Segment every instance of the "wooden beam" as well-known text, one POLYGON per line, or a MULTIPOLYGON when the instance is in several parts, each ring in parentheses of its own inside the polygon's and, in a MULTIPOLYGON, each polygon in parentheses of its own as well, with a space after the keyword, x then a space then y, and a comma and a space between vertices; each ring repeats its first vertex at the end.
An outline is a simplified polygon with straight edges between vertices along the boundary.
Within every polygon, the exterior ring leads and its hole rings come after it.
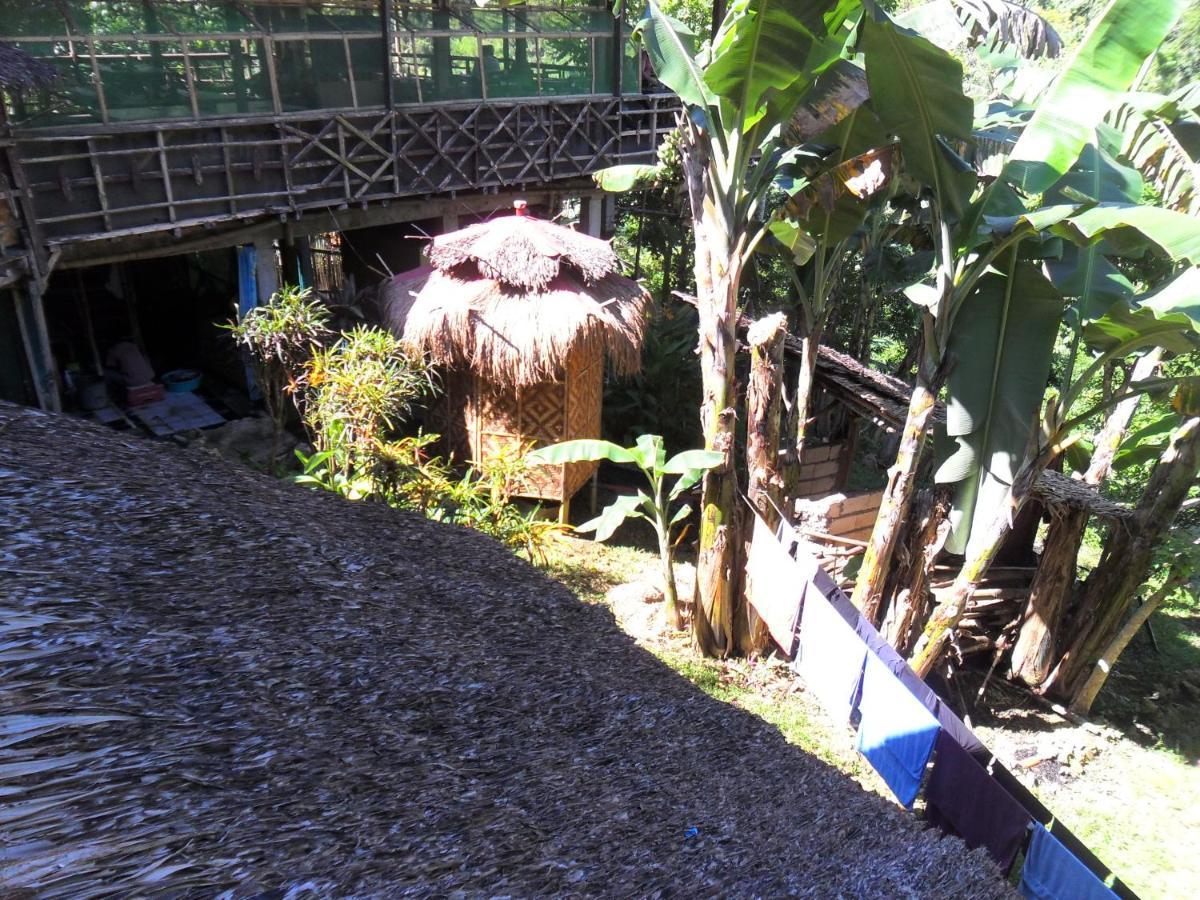
POLYGON ((61 412, 61 399, 56 366, 51 348, 40 287, 34 279, 28 279, 12 287, 20 332, 39 407, 48 411, 61 412))

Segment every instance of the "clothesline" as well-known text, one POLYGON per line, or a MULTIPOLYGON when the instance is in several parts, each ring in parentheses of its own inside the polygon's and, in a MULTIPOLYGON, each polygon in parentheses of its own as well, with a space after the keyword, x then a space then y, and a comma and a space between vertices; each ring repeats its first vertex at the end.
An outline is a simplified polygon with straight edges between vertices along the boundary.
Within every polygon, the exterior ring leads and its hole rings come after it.
POLYGON ((1003 871, 1009 873, 1022 849, 1021 888, 1023 895, 1042 900, 1119 897, 1136 900, 1136 896, 989 751, 967 725, 926 685, 868 621, 805 548, 806 540, 784 523, 777 536, 757 514, 747 565, 747 592, 751 604, 767 624, 770 634, 829 716, 857 728, 856 745, 904 806, 911 808, 923 789, 927 822, 961 839, 971 848, 984 846, 1003 871))

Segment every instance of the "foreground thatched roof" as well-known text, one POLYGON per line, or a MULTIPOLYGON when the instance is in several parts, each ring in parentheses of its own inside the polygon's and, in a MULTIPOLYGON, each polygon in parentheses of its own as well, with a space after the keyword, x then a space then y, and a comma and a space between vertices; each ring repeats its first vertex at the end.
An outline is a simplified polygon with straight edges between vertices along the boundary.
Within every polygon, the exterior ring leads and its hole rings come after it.
POLYGON ((0 895, 63 896, 451 896, 1006 896, 1009 890, 980 852, 921 828, 914 818, 798 748, 760 719, 706 696, 627 638, 604 609, 589 605, 479 534, 281 483, 220 458, 0 404, 0 571, 4 586, 0 608, 0 816, 0 895))
POLYGON ((9 44, 0 42, 0 89, 32 89, 47 86, 59 76, 57 70, 50 64, 30 56, 23 51, 9 44))
POLYGON ((639 369, 647 293, 634 281, 620 274, 619 261, 609 243, 524 214, 500 217, 433 239, 427 251, 430 265, 395 277, 383 286, 381 297, 387 325, 411 347, 430 356, 436 364, 467 368, 500 387, 522 387, 558 378, 569 356, 580 349, 603 349, 618 374, 631 374, 639 369))

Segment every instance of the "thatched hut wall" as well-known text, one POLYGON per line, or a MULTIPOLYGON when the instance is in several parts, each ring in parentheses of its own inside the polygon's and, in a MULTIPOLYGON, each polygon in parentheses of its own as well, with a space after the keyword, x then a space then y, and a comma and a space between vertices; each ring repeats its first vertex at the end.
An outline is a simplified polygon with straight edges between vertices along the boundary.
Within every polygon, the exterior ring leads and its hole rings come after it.
MULTIPOLYGON (((558 379, 521 387, 504 387, 466 369, 448 370, 443 379, 444 392, 434 412, 433 425, 440 430, 449 451, 457 457, 483 466, 506 452, 513 453, 520 447, 543 446, 566 440, 600 437, 603 379, 605 360, 601 344, 584 342, 571 351, 558 379)), ((555 501, 569 500, 594 474, 599 464, 582 462, 564 465, 540 466, 531 470, 525 482, 518 488, 518 496, 555 501)))

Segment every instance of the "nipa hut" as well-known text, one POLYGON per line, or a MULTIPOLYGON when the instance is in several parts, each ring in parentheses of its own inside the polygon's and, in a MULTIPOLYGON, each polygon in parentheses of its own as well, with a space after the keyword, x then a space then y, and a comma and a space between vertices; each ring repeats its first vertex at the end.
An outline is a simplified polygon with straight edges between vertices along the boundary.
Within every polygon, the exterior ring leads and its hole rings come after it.
MULTIPOLYGON (((646 293, 635 281, 620 274, 620 262, 610 243, 529 215, 523 202, 518 202, 513 213, 434 238, 427 250, 428 265, 392 278, 382 290, 384 313, 390 327, 409 347, 426 354, 444 370, 443 395, 434 412, 435 424, 456 456, 481 466, 524 445, 540 446, 577 438, 599 438, 605 357, 619 376, 639 370, 646 293)), ((569 499, 595 474, 596 462, 540 467, 528 473, 519 495, 560 502, 560 515, 564 520, 569 499)))

